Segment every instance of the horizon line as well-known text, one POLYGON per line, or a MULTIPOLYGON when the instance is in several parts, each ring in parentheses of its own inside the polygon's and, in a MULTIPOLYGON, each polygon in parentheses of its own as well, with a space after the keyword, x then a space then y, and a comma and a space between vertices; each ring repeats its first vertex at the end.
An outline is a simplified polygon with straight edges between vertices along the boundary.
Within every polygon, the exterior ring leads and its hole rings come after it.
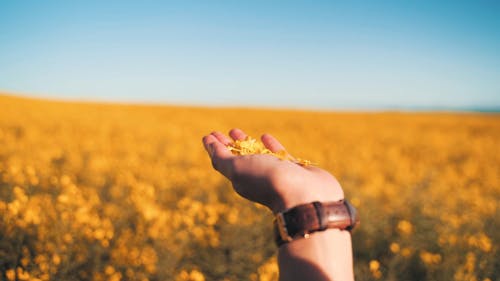
POLYGON ((480 106, 476 105, 466 106, 447 106, 429 105, 401 106, 392 105, 378 106, 349 106, 339 107, 289 106, 273 106, 258 104, 236 104, 212 103, 194 102, 196 103, 182 102, 154 101, 127 99, 98 98, 64 97, 47 94, 36 94, 27 92, 4 90, 0 88, 0 97, 4 96, 8 97, 53 102, 83 103, 115 105, 146 106, 168 106, 191 107, 222 108, 236 108, 255 109, 278 110, 312 111, 321 112, 394 112, 423 113, 427 112, 434 113, 478 113, 495 114, 500 113, 500 106, 480 106))

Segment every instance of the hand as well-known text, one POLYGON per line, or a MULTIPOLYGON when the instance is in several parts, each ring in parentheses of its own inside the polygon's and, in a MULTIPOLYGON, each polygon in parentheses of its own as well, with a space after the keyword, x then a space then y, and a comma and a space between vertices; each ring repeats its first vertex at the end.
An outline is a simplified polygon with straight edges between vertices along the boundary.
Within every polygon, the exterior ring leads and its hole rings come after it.
MULTIPOLYGON (((267 206, 275 213, 280 212, 298 205, 315 201, 337 201, 344 198, 343 190, 337 180, 329 173, 319 168, 311 166, 302 166, 292 162, 279 159, 272 155, 260 154, 240 156, 232 154, 226 146, 234 140, 244 140, 247 136, 244 132, 238 129, 232 129, 229 134, 231 138, 219 132, 214 132, 203 138, 203 143, 211 159, 214 168, 231 181, 236 192, 247 199, 267 206)), ((264 134, 261 139, 265 146, 274 153, 285 150, 278 140, 268 134, 264 134)))

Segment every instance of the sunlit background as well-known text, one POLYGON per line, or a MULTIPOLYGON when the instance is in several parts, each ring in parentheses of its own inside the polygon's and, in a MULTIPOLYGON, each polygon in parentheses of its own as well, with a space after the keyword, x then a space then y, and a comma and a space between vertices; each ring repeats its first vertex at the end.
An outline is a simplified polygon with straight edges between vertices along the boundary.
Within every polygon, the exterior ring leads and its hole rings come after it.
POLYGON ((352 232, 355 280, 359 281, 420 281, 425 280, 500 281, 500 2, 496 1, 303 1, 0 1, 0 281, 92 280, 97 281, 241 281, 278 281, 277 248, 273 242, 271 212, 236 195, 229 181, 214 171, 201 142, 202 136, 214 130, 224 132, 237 126, 256 138, 265 131, 277 137, 294 157, 305 159, 332 173, 340 182, 347 198, 358 208, 362 225, 352 232))
POLYGON ((492 110, 500 108, 500 6, 496 1, 325 1, 14 1, 1 1, 0 6, 0 90, 28 95, 72 99, 181 104, 258 106, 339 109, 347 108, 362 109, 457 109, 492 110))

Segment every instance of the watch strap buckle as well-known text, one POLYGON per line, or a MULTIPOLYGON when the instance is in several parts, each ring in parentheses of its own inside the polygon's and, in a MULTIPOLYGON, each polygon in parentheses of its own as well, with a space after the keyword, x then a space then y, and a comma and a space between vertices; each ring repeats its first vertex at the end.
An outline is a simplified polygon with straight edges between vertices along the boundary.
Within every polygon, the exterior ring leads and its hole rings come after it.
POLYGON ((287 229, 286 222, 285 218, 283 213, 278 213, 276 216, 276 227, 277 225, 279 235, 282 241, 289 242, 291 242, 293 239, 294 238, 290 236, 287 229))

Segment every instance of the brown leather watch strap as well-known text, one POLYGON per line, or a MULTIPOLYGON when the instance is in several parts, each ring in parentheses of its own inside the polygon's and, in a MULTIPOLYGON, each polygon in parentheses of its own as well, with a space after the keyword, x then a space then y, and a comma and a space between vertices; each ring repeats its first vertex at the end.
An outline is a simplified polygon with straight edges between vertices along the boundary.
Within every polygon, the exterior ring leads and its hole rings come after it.
POLYGON ((331 228, 345 229, 349 230, 353 228, 359 221, 356 211, 346 200, 341 200, 336 202, 314 202, 297 206, 286 211, 276 215, 276 219, 274 223, 275 240, 278 246, 298 238, 303 237, 307 238, 310 233, 331 228))

